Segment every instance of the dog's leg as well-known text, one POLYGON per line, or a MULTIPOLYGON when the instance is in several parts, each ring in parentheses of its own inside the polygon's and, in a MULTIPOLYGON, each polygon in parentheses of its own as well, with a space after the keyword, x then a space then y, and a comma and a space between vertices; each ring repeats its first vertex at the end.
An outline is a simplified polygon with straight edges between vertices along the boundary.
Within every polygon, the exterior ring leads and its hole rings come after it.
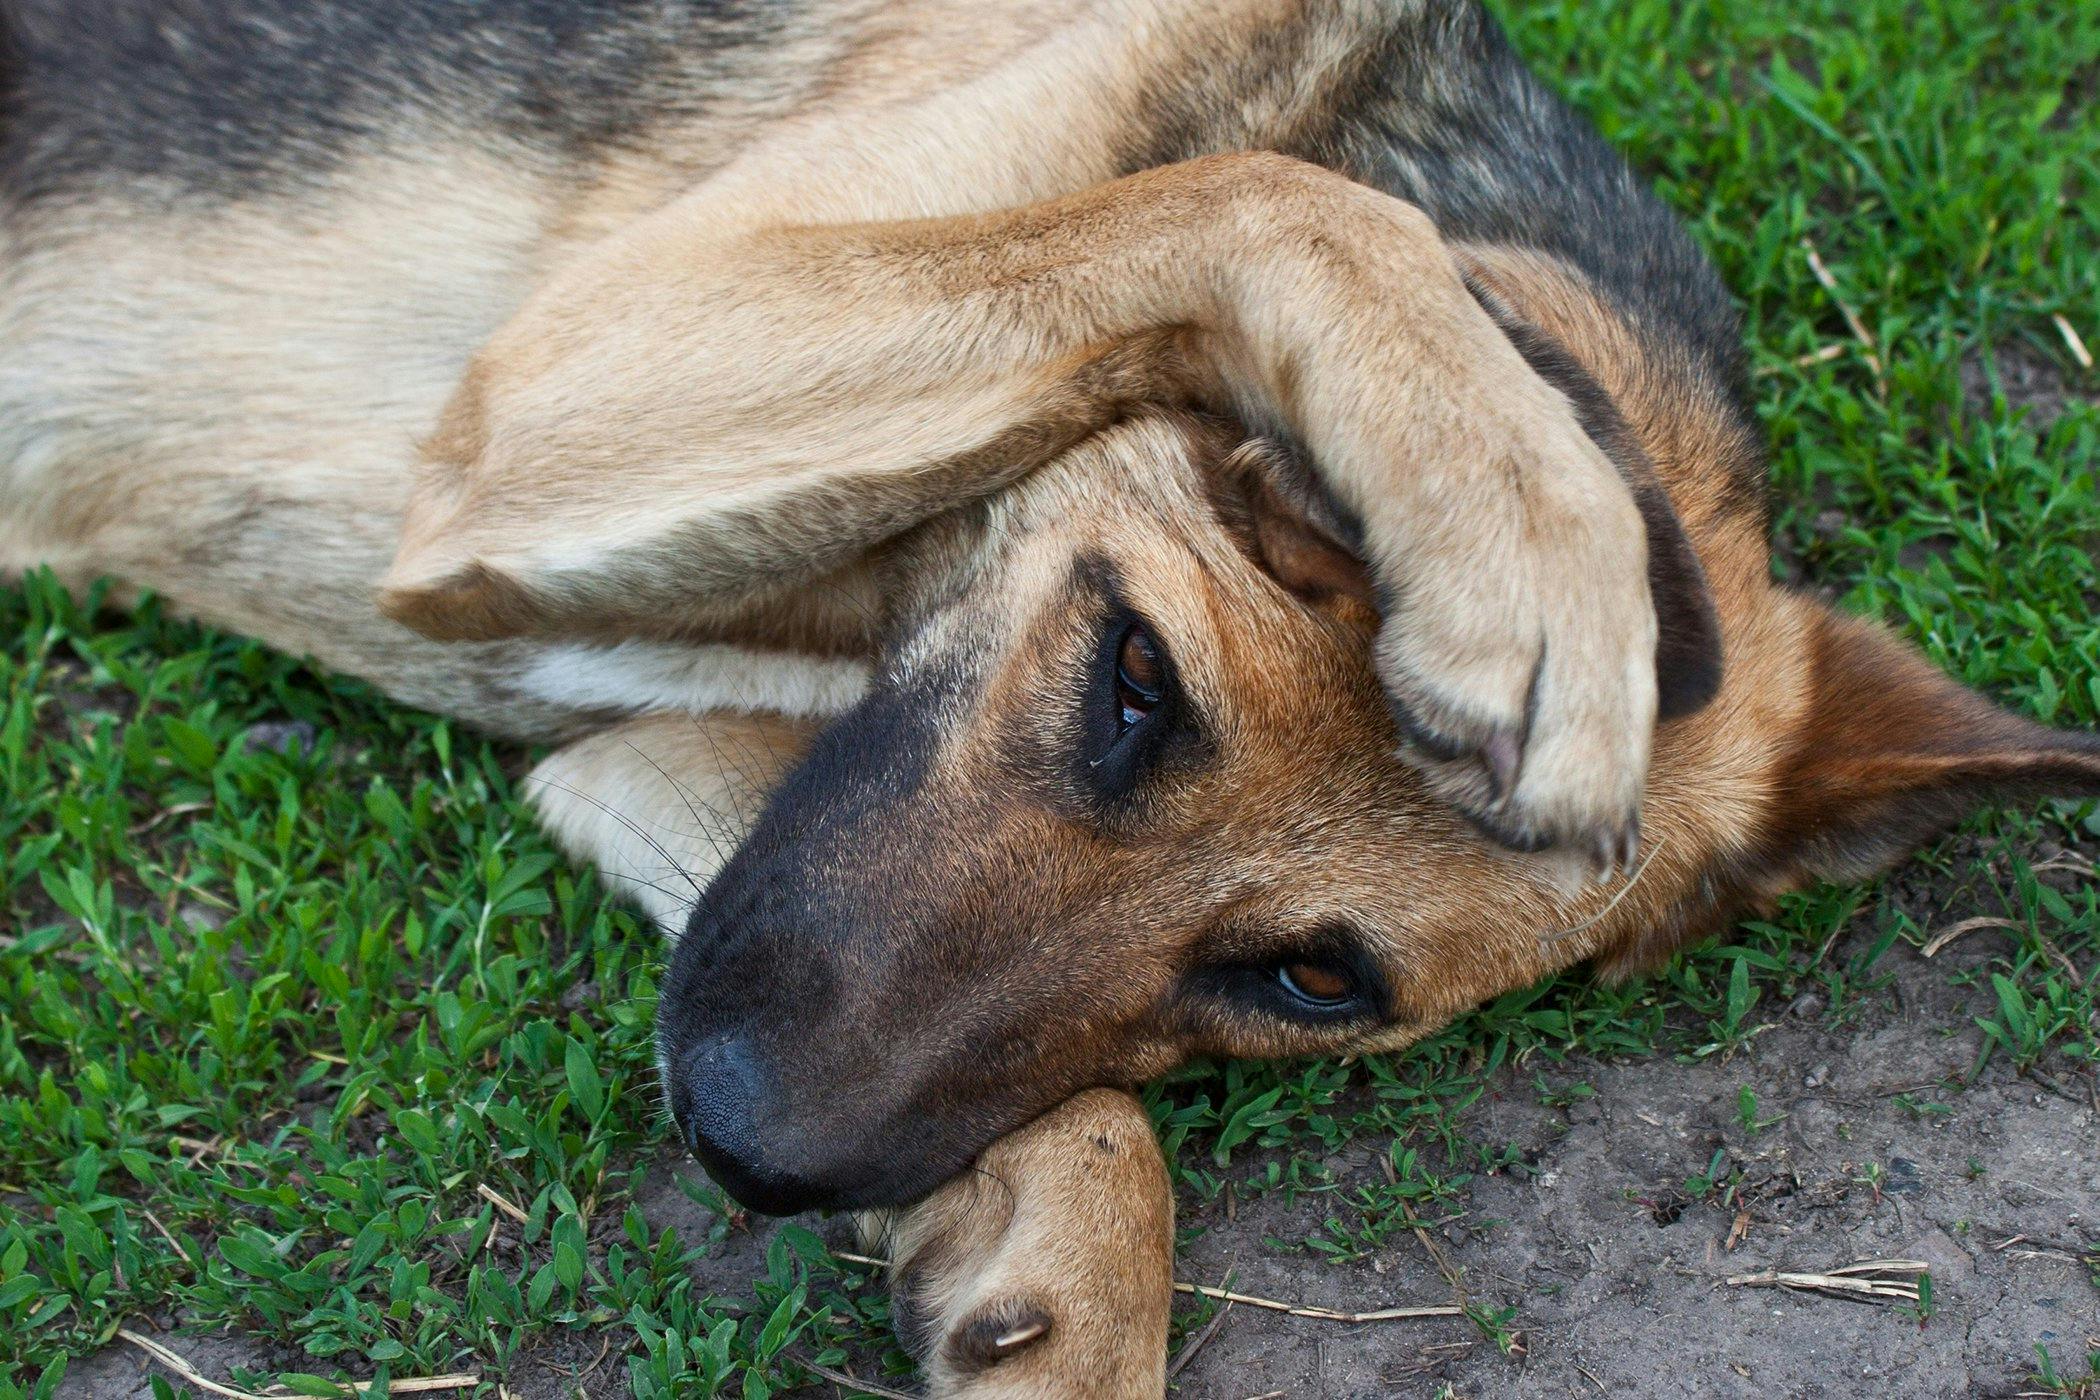
POLYGON ((862 1223, 872 1247, 888 1249, 894 1276, 893 1312, 900 1338, 922 1361, 931 1395, 946 1400, 996 1400, 1000 1397, 1158 1398, 1163 1392, 1172 1262, 1172 1200, 1163 1161, 1143 1107, 1125 1093, 1098 1089, 1080 1095, 992 1146, 975 1168, 915 1207, 862 1223))
POLYGON ((693 902, 741 840, 780 775, 803 754, 815 722, 767 715, 658 713, 636 717, 564 746, 539 764, 528 779, 529 796, 546 830, 570 856, 594 864, 611 886, 631 896, 643 911, 675 938, 693 902))
POLYGON ((640 222, 555 283, 490 342, 447 412, 383 595, 386 610, 429 634, 460 638, 579 629, 646 630, 782 589, 842 565, 923 518, 999 487, 1140 401, 1191 401, 1285 427, 1309 447, 1328 490, 1361 526, 1362 548, 1386 607, 1376 658, 1420 765, 1441 794, 1514 846, 1558 843, 1615 857, 1630 838, 1656 718, 1656 632, 1644 521, 1617 469, 1471 295, 1451 254, 1419 210, 1327 171, 1267 153, 1190 160, 1023 209, 919 222, 716 230, 704 201, 681 203, 640 222))

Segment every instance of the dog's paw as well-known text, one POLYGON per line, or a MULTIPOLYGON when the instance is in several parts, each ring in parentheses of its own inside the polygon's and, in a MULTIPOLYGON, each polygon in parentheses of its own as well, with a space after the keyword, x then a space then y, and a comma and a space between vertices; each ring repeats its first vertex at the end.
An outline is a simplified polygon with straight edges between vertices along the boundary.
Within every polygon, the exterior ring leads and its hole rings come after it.
POLYGON ((1428 531, 1417 518, 1384 554, 1386 606, 1374 657, 1402 735, 1401 755, 1423 774, 1434 792, 1501 844, 1522 851, 1556 850, 1601 875, 1630 867, 1638 844, 1640 806, 1656 721, 1656 620, 1647 572, 1645 526, 1614 467, 1563 408, 1512 430, 1464 479, 1485 484, 1428 531))
POLYGON ((1165 1345, 1172 1280, 1172 1198, 1149 1116, 1137 1099, 1115 1090, 1083 1092, 994 1144, 971 1171, 886 1220, 863 1219, 893 1261, 891 1316, 901 1343, 924 1364, 928 1396, 946 1400, 1029 1400, 1067 1396, 1101 1400, 1157 1400, 1164 1388, 1165 1345))

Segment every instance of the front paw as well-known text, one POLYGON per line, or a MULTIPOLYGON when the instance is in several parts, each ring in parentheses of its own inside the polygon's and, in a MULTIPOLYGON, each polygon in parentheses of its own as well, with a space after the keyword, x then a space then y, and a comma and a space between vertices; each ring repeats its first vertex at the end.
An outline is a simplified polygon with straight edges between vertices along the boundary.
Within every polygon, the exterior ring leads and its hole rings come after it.
POLYGON ((1375 657, 1402 735, 1401 755, 1424 775, 1433 792, 1506 847, 1571 855, 1599 875, 1631 867, 1638 846, 1640 805, 1656 720, 1656 619, 1649 585, 1644 522, 1614 468, 1563 408, 1564 423, 1530 422, 1461 478, 1485 487, 1452 498, 1432 531, 1415 515, 1383 550, 1386 608, 1375 657))

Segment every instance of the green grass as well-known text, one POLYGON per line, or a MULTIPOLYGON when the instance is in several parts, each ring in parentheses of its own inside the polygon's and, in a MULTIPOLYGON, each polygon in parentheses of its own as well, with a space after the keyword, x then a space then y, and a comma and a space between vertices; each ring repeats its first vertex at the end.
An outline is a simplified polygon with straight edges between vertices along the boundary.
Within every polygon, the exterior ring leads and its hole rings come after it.
MULTIPOLYGON (((768 1395, 853 1352, 864 1374, 901 1374, 879 1287, 793 1228, 735 1297, 701 1297, 684 1263, 711 1240, 652 1235, 631 1206, 638 1173, 669 1170, 647 1043, 657 943, 586 874, 560 863, 523 814, 516 779, 527 759, 246 643, 137 613, 100 616, 35 583, 0 598, 0 1397, 53 1391, 64 1360, 102 1346, 131 1312, 161 1306, 267 1340, 289 1372, 366 1377, 470 1369, 492 1376, 579 1328, 608 1328, 634 1392, 768 1395), (475 1189, 481 1185, 528 1212, 519 1226, 475 1189), (268 746, 291 723, 312 741, 268 746)), ((2052 315, 2100 343, 2100 9, 1966 0, 1565 1, 1512 7, 1516 39, 1661 186, 1745 300, 1761 412, 1774 447, 1781 568, 1907 630, 1949 671, 2059 725, 2100 724, 2095 377, 2074 367, 2052 315), (2049 426, 1989 387, 2039 373, 2070 400, 2049 426), (1874 341, 1875 372, 1803 248, 1816 249, 1874 341)), ((1318 1192, 1327 1222, 1305 1241, 1309 1262, 1360 1257, 1400 1230, 1455 1214, 1468 1177, 1505 1164, 1503 1150, 1466 1135, 1463 1110, 1491 1084, 1566 1056, 1721 1055, 1745 1044, 1800 990, 1816 990, 1839 1027, 1871 1001, 1883 957, 1924 932, 1882 888, 1816 890, 1646 982, 1612 989, 1578 975, 1506 997, 1406 1057, 1351 1064, 1197 1066, 1152 1091, 1186 1193, 1318 1192), (1392 1170, 1379 1187, 1340 1189, 1318 1161, 1347 1141, 1376 1143, 1392 1170)), ((2093 841, 2090 806, 1984 818, 1924 860, 1958 910, 2013 919, 1978 981, 1986 1055, 2036 1075, 2083 1072, 2100 1060, 2100 891, 2035 874, 2040 842, 2093 841)))

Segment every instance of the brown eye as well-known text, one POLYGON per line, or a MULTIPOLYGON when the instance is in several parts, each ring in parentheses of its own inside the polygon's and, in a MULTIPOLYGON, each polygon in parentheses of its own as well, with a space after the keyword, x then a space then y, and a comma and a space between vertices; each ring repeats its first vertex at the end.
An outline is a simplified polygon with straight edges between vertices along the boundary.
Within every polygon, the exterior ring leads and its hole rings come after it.
POLYGON ((1157 708, 1163 698, 1165 682, 1164 665, 1156 642, 1141 624, 1132 624, 1124 634, 1118 648, 1116 664, 1117 695, 1123 724, 1127 727, 1136 724, 1157 708))
POLYGON ((1344 972, 1329 964, 1306 961, 1294 961, 1279 965, 1276 971, 1277 981, 1292 995, 1311 1005, 1325 1007, 1338 1005, 1351 999, 1353 992, 1351 980, 1344 972))

